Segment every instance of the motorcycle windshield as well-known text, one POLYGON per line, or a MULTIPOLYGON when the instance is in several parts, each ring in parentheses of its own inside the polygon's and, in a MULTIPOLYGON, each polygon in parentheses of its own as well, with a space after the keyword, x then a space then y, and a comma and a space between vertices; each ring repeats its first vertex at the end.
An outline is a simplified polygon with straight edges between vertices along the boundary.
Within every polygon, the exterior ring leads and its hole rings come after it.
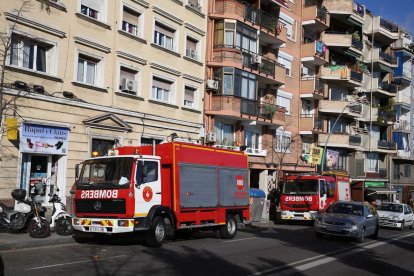
POLYGON ((109 158, 97 158, 85 161, 82 168, 77 188, 81 189, 129 189, 134 158, 130 157, 111 157, 109 158))

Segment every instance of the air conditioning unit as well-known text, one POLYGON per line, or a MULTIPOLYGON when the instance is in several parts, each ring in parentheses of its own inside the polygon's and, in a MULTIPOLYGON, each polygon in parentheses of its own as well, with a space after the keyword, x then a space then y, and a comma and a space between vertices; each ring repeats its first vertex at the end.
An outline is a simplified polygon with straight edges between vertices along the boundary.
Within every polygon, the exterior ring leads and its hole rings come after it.
POLYGON ((216 142, 216 134, 213 132, 208 132, 206 139, 206 142, 216 142))
POLYGON ((136 92, 137 90, 137 82, 132 79, 127 78, 123 78, 122 81, 121 86, 121 90, 124 91, 131 91, 136 92))
POLYGON ((218 81, 210 79, 208 80, 207 81, 207 88, 213 90, 218 90, 218 81))
POLYGON ((197 51, 194 49, 187 49, 187 53, 186 53, 187 55, 186 56, 191 58, 193 59, 197 59, 197 51))
POLYGON ((251 63, 254 64, 260 64, 262 60, 262 57, 258 55, 252 55, 251 58, 251 63))

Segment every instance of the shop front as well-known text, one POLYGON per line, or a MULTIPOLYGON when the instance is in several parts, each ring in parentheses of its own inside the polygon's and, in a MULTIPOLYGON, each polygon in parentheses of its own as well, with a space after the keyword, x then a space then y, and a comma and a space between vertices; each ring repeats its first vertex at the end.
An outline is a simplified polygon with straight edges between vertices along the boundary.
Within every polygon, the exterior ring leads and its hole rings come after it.
POLYGON ((69 128, 64 126, 50 125, 39 123, 23 122, 20 129, 20 140, 19 149, 21 158, 20 175, 20 188, 27 190, 28 194, 46 206, 52 205, 49 202, 50 194, 58 188, 60 190, 59 195, 65 203, 66 171, 66 160, 68 149, 68 140, 69 128))

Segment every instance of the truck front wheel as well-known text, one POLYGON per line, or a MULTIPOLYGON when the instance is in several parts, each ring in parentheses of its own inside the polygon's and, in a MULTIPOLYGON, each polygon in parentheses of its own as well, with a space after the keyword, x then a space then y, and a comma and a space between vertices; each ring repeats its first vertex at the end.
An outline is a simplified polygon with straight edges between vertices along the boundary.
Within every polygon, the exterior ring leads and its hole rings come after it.
POLYGON ((221 238, 226 239, 233 239, 235 236, 237 232, 237 222, 235 217, 233 216, 232 216, 227 219, 226 224, 220 227, 219 230, 221 238))
POLYGON ((164 220, 162 217, 155 217, 151 224, 149 229, 147 233, 147 237, 146 238, 148 246, 153 247, 161 247, 165 240, 166 236, 166 228, 164 220))

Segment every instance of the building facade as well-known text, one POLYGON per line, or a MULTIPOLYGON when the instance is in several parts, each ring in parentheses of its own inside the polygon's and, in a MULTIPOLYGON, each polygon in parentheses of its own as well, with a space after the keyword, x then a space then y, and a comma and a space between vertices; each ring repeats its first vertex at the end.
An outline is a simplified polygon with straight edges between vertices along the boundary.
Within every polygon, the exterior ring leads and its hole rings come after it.
POLYGON ((204 136, 203 119, 203 99, 205 84, 205 55, 207 27, 207 1, 124 0, 120 1, 99 0, 51 1, 46 5, 41 1, 32 0, 29 5, 22 7, 22 1, 9 1, 1 5, 0 26, 10 40, 8 55, 4 56, 5 74, 2 97, 8 103, 4 112, 5 131, 1 141, 2 159, 0 163, 2 183, 0 187, 0 200, 11 199, 10 190, 21 187, 40 197, 47 207, 50 187, 57 184, 62 196, 69 195, 69 189, 74 182, 74 166, 87 157, 103 155, 115 145, 136 145, 157 143, 171 137, 187 141, 201 143, 204 136))

